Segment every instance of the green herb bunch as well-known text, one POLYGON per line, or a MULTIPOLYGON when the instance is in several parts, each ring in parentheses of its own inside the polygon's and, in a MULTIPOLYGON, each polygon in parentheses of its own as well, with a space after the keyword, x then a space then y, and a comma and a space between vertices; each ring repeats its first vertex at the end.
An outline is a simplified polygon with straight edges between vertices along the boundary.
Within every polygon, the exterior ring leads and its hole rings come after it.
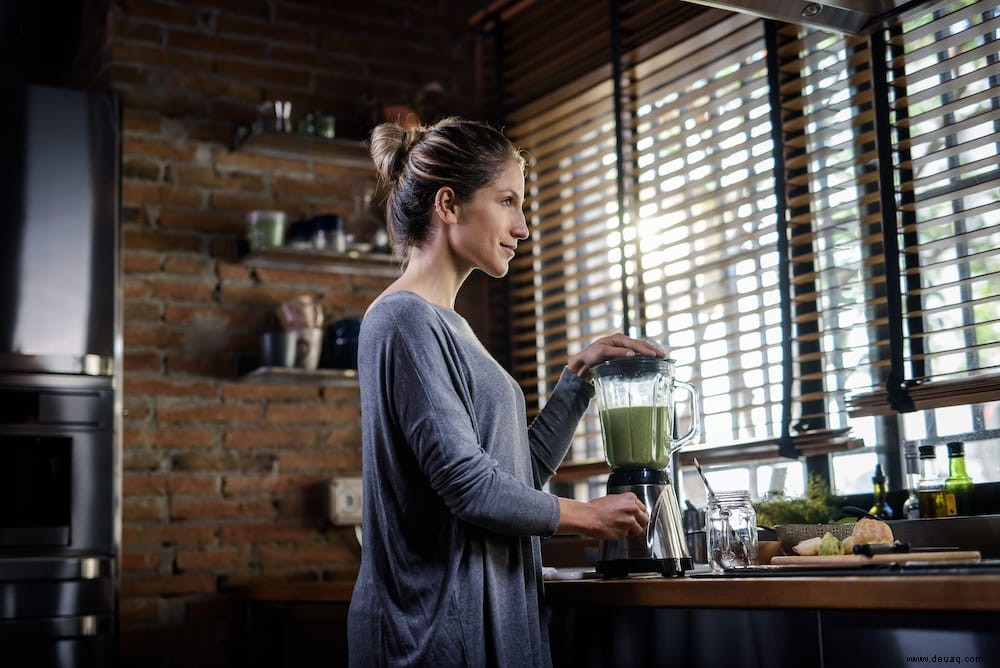
POLYGON ((816 474, 808 478, 805 496, 801 498, 789 498, 780 493, 754 504, 758 526, 772 527, 789 524, 807 524, 830 523, 844 501, 840 498, 833 495, 824 479, 816 474))

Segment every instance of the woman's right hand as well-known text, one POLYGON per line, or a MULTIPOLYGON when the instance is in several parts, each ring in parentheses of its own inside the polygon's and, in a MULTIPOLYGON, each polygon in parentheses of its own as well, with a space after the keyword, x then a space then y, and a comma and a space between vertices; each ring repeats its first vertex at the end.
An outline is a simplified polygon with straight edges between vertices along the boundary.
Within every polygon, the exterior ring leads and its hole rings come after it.
POLYGON ((642 534, 649 522, 648 510, 633 492, 625 492, 596 498, 586 503, 566 498, 559 497, 560 509, 560 520, 556 533, 577 533, 604 540, 613 540, 642 534))

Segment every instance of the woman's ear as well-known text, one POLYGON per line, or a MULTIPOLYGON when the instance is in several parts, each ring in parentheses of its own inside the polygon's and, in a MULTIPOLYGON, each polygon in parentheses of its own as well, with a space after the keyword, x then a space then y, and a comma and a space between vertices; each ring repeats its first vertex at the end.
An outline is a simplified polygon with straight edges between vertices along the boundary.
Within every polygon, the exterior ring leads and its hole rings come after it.
POLYGON ((438 189, 435 195, 434 206, 434 213, 444 222, 450 224, 456 224, 458 221, 458 208, 457 199, 453 190, 449 187, 443 187, 438 189))

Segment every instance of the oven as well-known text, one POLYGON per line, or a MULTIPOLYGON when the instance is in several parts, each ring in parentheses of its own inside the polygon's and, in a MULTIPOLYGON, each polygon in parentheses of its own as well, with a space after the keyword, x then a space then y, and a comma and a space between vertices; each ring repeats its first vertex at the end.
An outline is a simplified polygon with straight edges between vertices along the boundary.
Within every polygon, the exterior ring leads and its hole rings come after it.
POLYGON ((115 393, 109 377, 54 374, 0 374, 0 647, 3 666, 49 666, 65 668, 112 665, 116 640, 117 572, 116 486, 115 393))

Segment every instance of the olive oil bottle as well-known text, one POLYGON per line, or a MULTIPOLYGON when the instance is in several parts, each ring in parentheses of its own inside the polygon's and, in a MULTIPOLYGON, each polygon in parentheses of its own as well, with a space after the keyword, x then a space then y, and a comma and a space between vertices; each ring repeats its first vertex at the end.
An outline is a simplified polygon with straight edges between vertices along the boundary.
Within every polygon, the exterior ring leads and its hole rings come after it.
POLYGON ((872 479, 874 494, 874 501, 872 507, 869 509, 868 514, 878 519, 882 520, 891 519, 893 512, 887 501, 887 489, 886 480, 880 462, 876 465, 875 473, 872 479))
POLYGON ((917 487, 919 506, 920 518, 934 518, 947 516, 947 510, 945 498, 945 481, 937 474, 935 445, 920 445, 919 450, 919 456, 921 472, 921 477, 917 487))
POLYGON ((949 474, 945 481, 945 496, 947 515, 972 515, 972 509, 973 479, 967 474, 964 456, 964 442, 949 442, 947 446, 948 452, 949 474))
POLYGON ((904 503, 903 510, 903 515, 905 519, 917 519, 920 517, 919 508, 919 502, 917 494, 917 484, 920 476, 919 459, 916 444, 911 442, 905 444, 904 449, 906 478, 907 482, 908 496, 904 503))

